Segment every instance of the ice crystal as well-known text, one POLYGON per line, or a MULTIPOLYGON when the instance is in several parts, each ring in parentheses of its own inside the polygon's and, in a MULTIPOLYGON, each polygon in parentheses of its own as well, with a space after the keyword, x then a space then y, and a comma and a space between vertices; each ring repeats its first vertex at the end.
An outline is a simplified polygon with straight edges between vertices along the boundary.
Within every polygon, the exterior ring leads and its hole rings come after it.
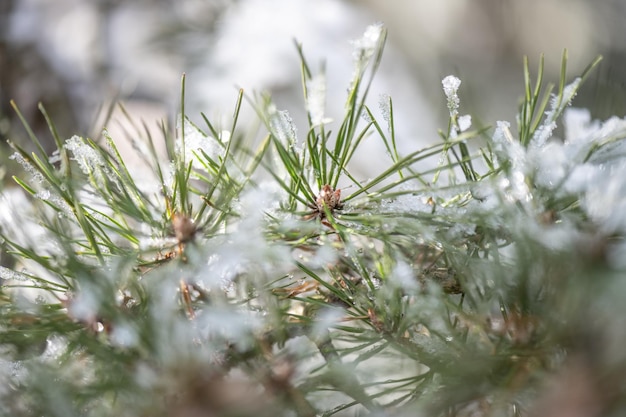
POLYGON ((333 120, 325 116, 326 96, 326 78, 324 73, 320 73, 308 81, 307 86, 307 95, 306 106, 310 116, 312 125, 314 126, 318 126, 329 123, 333 120))
POLYGON ((561 114, 575 96, 581 82, 581 78, 576 78, 573 82, 564 87, 560 101, 559 96, 555 95, 552 96, 551 107, 546 113, 544 122, 535 132, 531 141, 531 145, 535 147, 542 147, 552 135, 553 131, 557 126, 556 122, 557 116, 561 114))
POLYGON ((2 280, 13 281, 26 281, 32 278, 27 275, 22 273, 2 266, 0 266, 0 283, 2 280))
POLYGON ((510 131, 510 123, 505 121, 498 121, 496 124, 496 129, 492 137, 494 151, 501 163, 509 163, 514 167, 521 168, 525 168, 526 160, 526 152, 519 142, 514 139, 510 131))
POLYGON ((159 250, 163 249, 167 247, 171 247, 177 244, 177 240, 173 237, 159 237, 152 236, 148 237, 143 237, 139 239, 139 249, 143 251, 148 250, 159 250))
POLYGON ((216 307, 204 312, 198 319, 197 328, 203 337, 210 340, 223 341, 227 343, 236 345, 238 349, 243 350, 249 348, 253 341, 253 334, 257 331, 262 328, 262 320, 257 314, 241 309, 216 307))
POLYGON ((431 197, 422 193, 405 193, 407 194, 402 194, 392 199, 382 201, 381 208, 384 212, 396 213, 407 212, 421 212, 428 213, 432 212, 433 208, 431 197))
POLYGON ((119 190, 121 187, 118 180, 100 152, 96 148, 83 138, 75 135, 71 138, 66 140, 64 147, 73 154, 74 160, 78 163, 81 170, 84 174, 93 176, 97 184, 101 186, 109 181, 115 184, 119 190))
POLYGON ((74 299, 72 299, 68 309, 71 316, 76 319, 86 322, 92 322, 97 316, 98 310, 103 300, 102 295, 93 285, 84 285, 74 299))
POLYGON ((392 272, 391 277, 392 283, 396 285, 400 288, 409 293, 410 293, 419 289, 419 285, 415 275, 415 272, 411 266, 407 263, 403 261, 399 261, 394 268, 392 272))
POLYGON ((471 126, 472 121, 471 120, 471 115, 463 115, 458 118, 458 123, 460 132, 463 132, 469 129, 471 126))
POLYGON ((553 188, 559 185, 567 175, 570 168, 570 164, 566 147, 559 143, 550 142, 537 151, 530 154, 529 159, 533 161, 535 168, 535 181, 536 185, 548 188, 553 188))
POLYGON ((603 232, 608 234, 615 233, 622 233, 626 231, 626 182, 622 179, 626 178, 626 163, 616 164, 585 164, 575 167, 565 185, 568 190, 582 194, 582 205, 586 212, 596 223, 603 232))
POLYGON ((87 144, 83 138, 75 135, 71 138, 66 140, 64 147, 73 153, 74 157, 83 173, 87 175, 105 165, 104 159, 102 157, 95 149, 87 144))
POLYGON ((288 111, 284 110, 280 111, 276 109, 272 104, 267 110, 268 114, 271 133, 282 143, 288 146, 295 146, 297 139, 297 129, 288 111))
POLYGON ((330 245, 322 245, 315 253, 315 255, 311 258, 309 262, 309 266, 315 268, 321 268, 331 265, 337 261, 337 254, 335 249, 330 245))
POLYGON ((362 37, 356 40, 352 41, 352 44, 354 49, 353 56, 358 63, 362 64, 372 56, 377 46, 383 30, 383 26, 380 22, 367 27, 362 37))
POLYGON ((351 90, 355 86, 357 82, 362 76, 368 64, 370 59, 374 54, 379 44, 383 30, 382 24, 373 24, 368 27, 361 38, 358 39, 351 42, 353 47, 353 56, 355 65, 351 83, 351 90))
POLYGON ((591 121, 591 114, 588 109, 574 108, 569 108, 564 113, 563 118, 563 122, 565 133, 565 141, 570 144, 585 140, 589 137, 601 127, 599 121, 591 121))
POLYGON ((21 165, 26 172, 31 175, 31 179, 36 183, 43 184, 46 182, 42 174, 28 161, 19 153, 15 151, 8 159, 14 160, 21 165))
POLYGON ((45 230, 34 217, 34 212, 32 204, 28 201, 23 191, 19 189, 14 188, 5 190, 0 193, 0 231, 5 235, 10 235, 12 240, 22 245, 30 245, 36 241, 36 247, 41 250, 45 247, 48 248, 51 240, 44 238, 47 234, 45 230))
MULTIPOLYGON (((207 162, 206 157, 210 158, 214 162, 218 162, 220 157, 223 157, 225 150, 223 143, 220 143, 218 139, 214 138, 203 133, 202 131, 187 120, 184 121, 184 144, 183 141, 183 135, 180 131, 176 143, 176 152, 184 157, 186 163, 191 162, 193 168, 197 170, 206 170, 205 166, 207 162)), ((230 138, 230 134, 223 134, 222 138, 225 142, 230 138)))
POLYGON ((340 309, 334 308, 325 308, 319 313, 318 317, 313 326, 311 334, 313 338, 323 339, 328 330, 334 326, 340 323, 345 314, 345 312, 340 309))
POLYGON ((56 149, 49 158, 48 160, 50 164, 53 164, 61 162, 60 150, 58 149, 56 149))
POLYGON ((386 94, 381 94, 379 98, 379 108, 381 112, 383 119, 387 122, 388 130, 391 130, 391 98, 386 94))
POLYGON ((442 80, 442 84, 444 92, 447 98, 447 106, 451 117, 454 117, 458 115, 458 109, 460 102, 457 92, 461 84, 461 80, 453 75, 449 75, 442 80))
POLYGON ((117 346, 126 348, 133 347, 137 344, 139 340, 139 336, 136 330, 133 326, 128 323, 117 323, 112 327, 111 338, 111 342, 117 346))

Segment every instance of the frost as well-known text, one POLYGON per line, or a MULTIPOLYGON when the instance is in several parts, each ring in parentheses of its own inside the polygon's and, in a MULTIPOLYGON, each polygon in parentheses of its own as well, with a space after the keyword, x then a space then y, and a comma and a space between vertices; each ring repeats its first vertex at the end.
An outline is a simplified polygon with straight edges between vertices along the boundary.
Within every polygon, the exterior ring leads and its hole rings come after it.
POLYGON ((342 309, 334 308, 324 308, 318 315, 317 319, 314 324, 311 333, 313 338, 322 339, 324 338, 330 328, 334 327, 337 324, 345 317, 345 313, 342 309))
POLYGON ((433 209, 433 206, 430 202, 430 197, 424 194, 418 193, 412 193, 408 194, 402 194, 390 200, 386 200, 382 202, 381 207, 385 212, 395 212, 399 213, 406 212, 422 212, 431 213, 433 209))
POLYGON ((561 101, 557 95, 552 95, 551 108, 546 113, 544 122, 535 132, 531 141, 531 146, 537 148, 543 146, 552 135, 554 130, 557 126, 556 121, 557 117, 561 114, 575 96, 581 82, 581 78, 576 78, 573 82, 564 87, 561 101))
POLYGON ((458 123, 460 132, 463 132, 467 130, 471 127, 472 122, 471 117, 471 115, 463 115, 458 118, 458 123))
POLYGON ((565 110, 563 117, 563 121, 565 133, 565 139, 566 143, 575 143, 584 140, 600 128, 600 123, 597 121, 591 122, 591 114, 588 109, 573 108, 565 110))
POLYGON ((50 198, 50 191, 46 189, 40 191, 35 194, 35 197, 40 199, 43 200, 49 200, 50 198))
POLYGON ((197 318, 197 327, 202 337, 211 340, 223 341, 229 344, 234 344, 240 350, 246 350, 254 343, 253 334, 262 328, 263 323, 260 317, 252 312, 231 308, 214 307, 206 310, 197 318))
POLYGON ((533 197, 528 185, 524 174, 519 170, 514 170, 508 177, 502 178, 497 182, 502 192, 505 199, 510 202, 529 202, 533 197))
POLYGON ((329 245, 322 245, 316 252, 314 257, 308 263, 310 267, 315 268, 322 268, 328 265, 334 264, 337 260, 337 254, 336 249, 329 245))
POLYGON ((353 90, 366 69, 370 59, 374 54, 379 45, 380 40, 383 33, 383 26, 380 22, 369 26, 361 38, 351 42, 353 47, 353 56, 355 64, 352 80, 350 84, 351 86, 349 91, 353 90))
POLYGON ((73 153, 75 159, 84 174, 88 174, 104 166, 105 162, 101 155, 92 147, 87 144, 83 138, 75 135, 71 138, 66 140, 64 147, 73 153))
POLYGON ((97 313, 100 306, 101 301, 95 289, 85 285, 71 301, 68 310, 71 316, 78 320, 86 322, 92 322, 97 317, 97 313))
POLYGON ((53 362, 57 360, 63 356, 67 351, 68 344, 66 340, 60 336, 56 335, 52 335, 47 338, 47 343, 46 348, 42 355, 42 359, 53 362))
MULTIPOLYGON (((311 119, 312 126, 318 126, 329 123, 333 120, 325 116, 326 96, 326 79, 325 74, 321 73, 308 80, 307 87, 307 94, 306 107, 311 119)), ((295 138, 295 127, 294 132, 291 136, 295 138)))
POLYGON ((535 183, 536 185, 551 189, 562 183, 568 173, 570 164, 567 156, 565 147, 561 143, 552 142, 542 147, 539 151, 533 152, 529 155, 529 159, 533 160, 536 168, 535 175, 535 183))
POLYGON ((127 348, 136 346, 139 341, 139 336, 134 328, 130 324, 126 323, 116 323, 113 327, 110 335, 112 343, 117 346, 127 348))
POLYGON ((626 163, 610 165, 588 166, 575 170, 568 184, 569 189, 579 188, 583 190, 582 206, 588 214, 599 226, 603 232, 608 234, 626 231, 626 180, 626 163))
POLYGON ((13 241, 22 245, 29 246, 36 241, 38 250, 52 249, 50 239, 46 239, 46 230, 39 224, 34 216, 34 208, 21 189, 13 188, 2 191, 4 192, 0 193, 0 230, 6 236, 10 236, 13 241))
POLYGON ((449 75, 442 80, 443 91, 447 98, 447 106, 449 110, 451 118, 458 115, 458 109, 460 102, 457 92, 461 84, 461 80, 455 76, 449 75))
POLYGON ((83 138, 76 135, 71 138, 66 140, 64 147, 74 155, 74 159, 78 164, 82 172, 86 175, 93 175, 96 181, 100 186, 109 181, 113 182, 121 191, 121 186, 116 176, 110 168, 101 154, 83 138))
POLYGON ((597 178, 598 169, 599 168, 589 163, 585 163, 574 167, 564 184, 564 188, 567 192, 574 193, 582 193, 586 191, 597 178))
POLYGON ((388 94, 382 94, 379 98, 379 108, 381 112, 383 118, 387 123, 388 129, 390 132, 391 128, 391 99, 388 94))
POLYGON ((46 181, 41 173, 28 161, 19 153, 15 151, 8 159, 14 160, 21 165, 26 172, 31 175, 31 178, 34 182, 42 184, 47 182, 46 181))
MULTIPOLYGON (((13 395, 15 395, 15 387, 24 384, 28 377, 28 370, 22 361, 10 361, 3 359, 0 354, 0 378, 3 382, 0 386, 0 396, 3 397, 13 395)), ((5 404, 0 403, 0 411, 4 411, 5 404)), ((10 415, 9 413, 4 415, 10 415)))
POLYGON ((266 214, 278 209, 281 195, 276 184, 261 183, 258 187, 243 194, 238 209, 241 221, 233 226, 228 235, 210 240, 206 248, 210 256, 202 273, 198 274, 201 281, 207 288, 224 288, 229 286, 233 279, 243 274, 252 272, 255 280, 263 280, 268 273, 286 273, 290 265, 291 254, 287 247, 268 240, 264 234, 266 218, 266 214))
MULTIPOLYGON (((185 120, 183 127, 184 131, 184 143, 183 140, 183 135, 180 131, 176 143, 176 150, 177 154, 183 156, 185 163, 191 162, 193 169, 200 170, 206 171, 205 165, 208 163, 206 157, 210 158, 213 162, 218 162, 220 158, 224 156, 225 150, 224 146, 215 138, 206 135, 189 121, 185 120)), ((222 134, 223 141, 227 141, 230 137, 230 134, 222 134)))
POLYGON ((362 37, 356 40, 352 41, 353 49, 353 56, 357 62, 357 66, 362 69, 362 67, 365 63, 374 53, 378 45, 383 29, 382 23, 377 23, 367 27, 362 37))
POLYGON ((27 275, 17 271, 1 266, 0 267, 0 280, 13 281, 27 281, 31 279, 31 277, 27 275))
POLYGON ((297 140, 297 130, 291 117, 287 110, 279 111, 271 104, 267 111, 268 113, 271 133, 283 144, 291 147, 295 145, 297 140))
POLYGON ((455 223, 451 228, 447 230, 446 235, 447 238, 453 241, 454 240, 460 239, 475 235, 476 226, 475 224, 455 223))
POLYGON ((143 237, 139 239, 139 249, 143 251, 148 250, 154 250, 163 249, 167 247, 171 247, 177 244, 179 242, 173 237, 156 237, 153 236, 149 237, 143 237))
POLYGON ((362 120, 366 122, 367 123, 371 123, 374 121, 368 112, 362 112, 361 115, 362 120))
POLYGON ((493 149, 501 163, 509 163, 516 168, 524 168, 526 165, 526 151, 520 143, 514 139, 510 131, 510 123, 505 121, 498 121, 496 124, 496 129, 492 137, 493 149))
POLYGON ((403 261, 399 261, 394 268, 392 272, 391 277, 392 282, 400 288, 404 290, 409 293, 414 291, 419 290, 420 286, 419 287, 418 281, 415 276, 415 271, 407 263, 403 261))
POLYGON ((57 150, 55 150, 49 158, 49 160, 48 160, 50 164, 53 164, 61 162, 60 152, 58 148, 57 150))

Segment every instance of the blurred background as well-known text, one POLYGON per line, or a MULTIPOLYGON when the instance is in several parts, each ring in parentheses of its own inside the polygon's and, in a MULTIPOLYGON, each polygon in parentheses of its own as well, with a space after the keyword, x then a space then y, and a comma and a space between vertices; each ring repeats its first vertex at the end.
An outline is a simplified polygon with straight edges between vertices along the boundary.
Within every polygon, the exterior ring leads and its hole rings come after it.
MULTIPOLYGON (((114 130, 113 121, 104 122, 102 109, 120 99, 134 118, 154 127, 160 119, 172 120, 179 108, 181 73, 187 73, 187 114, 194 120, 202 112, 215 119, 231 117, 239 86, 251 95, 255 91, 270 91, 280 109, 289 109, 297 123, 304 121, 295 109, 303 109, 298 58, 293 40, 301 41, 313 70, 319 68, 324 60, 328 81, 328 112, 339 119, 352 69, 350 39, 359 38, 368 24, 382 20, 390 32, 385 57, 370 100, 376 107, 377 94, 388 93, 393 99, 401 150, 415 150, 415 145, 437 141, 436 128, 446 126, 447 111, 440 80, 451 73, 461 78, 461 113, 471 113, 476 126, 514 118, 523 86, 522 57, 528 55, 534 73, 541 53, 546 54, 546 79, 557 83, 562 50, 569 49, 568 80, 579 74, 599 53, 606 57, 576 99, 575 106, 589 107, 594 117, 623 116, 626 108, 626 0, 382 0, 308 0, 1 0, 0 5, 0 139, 25 143, 25 133, 8 101, 15 101, 41 140, 51 139, 36 103, 42 102, 50 113, 62 138, 77 134, 98 138, 104 124, 114 130)), ((7 148, 0 144, 0 151, 6 155, 7 148)))

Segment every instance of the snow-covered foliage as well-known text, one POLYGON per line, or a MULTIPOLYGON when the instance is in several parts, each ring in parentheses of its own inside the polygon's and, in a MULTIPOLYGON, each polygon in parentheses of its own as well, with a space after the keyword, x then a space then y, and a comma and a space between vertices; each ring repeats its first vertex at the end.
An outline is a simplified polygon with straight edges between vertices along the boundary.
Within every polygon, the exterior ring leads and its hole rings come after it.
POLYGON ((470 115, 460 115, 461 80, 451 75, 442 81, 450 122, 439 143, 404 154, 397 151, 392 98, 383 94, 378 102, 384 121, 377 120, 369 109, 367 93, 380 60, 387 31, 376 23, 353 43, 355 69, 345 99, 344 116, 326 114, 326 76, 301 65, 309 123, 297 129, 287 110, 279 110, 268 96, 250 99, 262 125, 261 132, 242 132, 236 124, 244 98, 240 96, 227 130, 217 123, 195 124, 183 113, 175 129, 164 129, 168 159, 161 158, 151 137, 142 147, 154 186, 139 184, 111 139, 104 147, 87 138, 56 139, 59 149, 50 157, 15 147, 14 160, 25 170, 25 178, 15 177, 22 190, 6 189, 0 198, 0 243, 14 263, 0 268, 0 375, 6 382, 0 389, 0 410, 7 415, 107 416, 286 415, 546 415, 547 410, 578 400, 542 391, 546 380, 574 382, 597 414, 617 415, 624 410, 620 377, 626 369, 623 326, 626 217, 626 118, 592 121, 589 111, 568 107, 586 74, 543 101, 539 89, 526 96, 515 126, 499 120, 489 132, 472 130, 470 115), (388 167, 371 178, 360 178, 350 170, 364 140, 382 140, 388 167))

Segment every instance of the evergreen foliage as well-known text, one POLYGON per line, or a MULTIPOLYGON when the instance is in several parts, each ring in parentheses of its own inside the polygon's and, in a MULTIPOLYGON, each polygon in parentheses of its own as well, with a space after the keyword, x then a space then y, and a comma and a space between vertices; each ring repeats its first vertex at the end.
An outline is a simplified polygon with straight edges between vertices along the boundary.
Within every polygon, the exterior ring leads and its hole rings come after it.
POLYGON ((13 178, 22 188, 6 188, 1 196, 0 237, 3 251, 13 259, 13 267, 0 267, 1 414, 15 416, 238 416, 315 415, 434 416, 620 415, 626 410, 624 328, 626 197, 626 119, 591 121, 587 111, 567 108, 583 80, 599 60, 568 84, 565 53, 558 87, 545 86, 541 62, 535 83, 525 61, 524 94, 514 129, 509 122, 497 122, 494 129, 472 129, 470 116, 459 114, 459 80, 451 75, 442 81, 450 118, 438 142, 404 156, 397 151, 392 98, 381 97, 381 121, 368 106, 368 92, 381 59, 386 30, 373 24, 354 45, 355 70, 349 86, 343 118, 335 123, 324 113, 325 75, 312 73, 301 46, 303 89, 308 125, 297 130, 287 111, 277 109, 268 96, 237 96, 231 126, 220 127, 203 115, 204 126, 193 124, 184 111, 184 78, 181 115, 175 129, 162 125, 166 158, 157 139, 138 126, 134 143, 150 170, 137 170, 104 131, 104 143, 76 136, 64 141, 48 120, 58 151, 49 157, 32 133, 37 152, 29 153, 13 143, 13 159, 24 167, 24 174, 13 178), (388 168, 366 181, 350 173, 363 141, 381 140, 387 150, 388 168), (263 125, 260 136, 238 129, 238 114, 244 105, 253 105, 263 125))

